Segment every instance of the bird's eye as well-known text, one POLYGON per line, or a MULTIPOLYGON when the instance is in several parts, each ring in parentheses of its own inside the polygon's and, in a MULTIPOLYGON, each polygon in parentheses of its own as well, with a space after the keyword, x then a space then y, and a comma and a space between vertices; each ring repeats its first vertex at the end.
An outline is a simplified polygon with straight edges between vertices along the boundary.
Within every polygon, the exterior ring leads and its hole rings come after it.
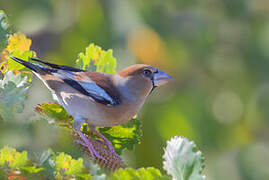
POLYGON ((143 71, 143 74, 148 77, 149 76, 153 73, 149 70, 147 69, 143 71))

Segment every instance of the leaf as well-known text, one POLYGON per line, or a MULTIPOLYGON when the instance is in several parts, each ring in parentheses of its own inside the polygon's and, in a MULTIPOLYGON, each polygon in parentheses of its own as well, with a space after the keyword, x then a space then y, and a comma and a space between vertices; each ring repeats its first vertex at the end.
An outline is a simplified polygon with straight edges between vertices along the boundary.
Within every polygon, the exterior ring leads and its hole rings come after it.
POLYGON ((54 120, 55 122, 62 123, 72 123, 73 118, 69 115, 68 114, 63 107, 56 103, 42 103, 44 104, 39 104, 35 109, 37 112, 43 115, 50 120, 54 120))
POLYGON ((21 73, 15 74, 11 71, 7 71, 4 76, 3 80, 0 80, 0 100, 1 98, 0 105, 0 113, 1 117, 5 120, 10 120, 14 119, 15 115, 22 112, 24 108, 24 103, 25 105, 27 91, 30 85, 27 81, 27 77, 23 77, 22 78, 21 73))
POLYGON ((22 52, 28 51, 30 50, 31 42, 31 40, 26 38, 26 36, 24 34, 20 33, 14 33, 14 34, 9 36, 9 40, 8 38, 9 43, 6 49, 7 49, 7 51, 11 53, 11 52, 18 51, 20 53, 24 53, 22 52))
POLYGON ((6 146, 0 150, 0 167, 7 168, 7 167, 14 170, 20 170, 29 173, 37 173, 44 169, 42 168, 38 168, 32 165, 31 164, 31 163, 27 156, 27 152, 26 151, 20 152, 18 152, 13 148, 6 146))
POLYGON ((173 180, 201 180, 205 179, 205 176, 201 174, 203 169, 204 169, 204 159, 202 155, 201 151, 195 151, 196 146, 194 142, 182 137, 177 136, 168 141, 167 143, 167 147, 165 148, 164 159, 164 168, 173 178, 173 180))
POLYGON ((27 153, 26 151, 21 152, 21 153, 16 151, 14 148, 11 148, 7 146, 6 146, 0 150, 0 166, 4 167, 7 166, 13 168, 19 168, 27 165, 28 162, 27 153))
POLYGON ((142 135, 142 131, 141 126, 142 126, 140 120, 136 119, 133 119, 128 122, 128 123, 121 125, 112 127, 100 128, 99 127, 99 132, 100 132, 107 138, 111 141, 114 147, 116 152, 119 154, 121 154, 124 149, 132 150, 134 147, 134 145, 139 143, 141 139, 142 135))
POLYGON ((0 52, 6 47, 8 38, 8 34, 10 33, 10 26, 9 26, 7 17, 4 11, 2 10, 0 10, 0 52))
POLYGON ((100 72, 109 73, 113 74, 117 72, 115 71, 116 65, 116 60, 113 56, 113 51, 110 49, 106 51, 102 50, 100 47, 93 44, 90 44, 86 49, 86 50, 85 54, 81 53, 79 53, 78 58, 76 61, 77 67, 88 71, 93 71, 100 72))
MULTIPOLYGON (((30 50, 31 42, 31 40, 27 38, 26 37, 24 34, 20 33, 14 33, 14 34, 9 36, 8 41, 8 45, 5 50, 7 51, 10 56, 14 56, 25 60, 27 61, 30 58, 35 56, 35 52, 30 50)), ((20 70, 26 67, 20 64, 9 58, 8 57, 7 63, 8 61, 8 69, 11 70, 20 70)))
POLYGON ((37 173, 43 170, 43 168, 37 168, 34 166, 27 166, 25 167, 21 167, 20 169, 29 173, 37 173))
POLYGON ((85 179, 91 179, 91 175, 87 172, 83 165, 83 161, 81 157, 77 160, 73 159, 71 156, 64 153, 60 153, 58 156, 54 157, 54 168, 56 171, 56 179, 58 176, 58 178, 66 176, 71 177, 79 177, 85 179))
POLYGON ((169 179, 165 177, 164 177, 159 170, 151 167, 146 169, 145 168, 141 168, 137 170, 131 168, 121 169, 120 169, 116 171, 107 178, 109 180, 160 180, 169 179))
MULTIPOLYGON (((20 58, 26 61, 28 61, 28 59, 34 57, 35 55, 36 54, 32 51, 26 51, 22 53, 20 51, 16 50, 11 53, 10 52, 10 56, 12 56, 20 58)), ((25 68, 25 66, 9 58, 7 61, 8 62, 8 66, 7 69, 10 70, 20 70, 25 68)))

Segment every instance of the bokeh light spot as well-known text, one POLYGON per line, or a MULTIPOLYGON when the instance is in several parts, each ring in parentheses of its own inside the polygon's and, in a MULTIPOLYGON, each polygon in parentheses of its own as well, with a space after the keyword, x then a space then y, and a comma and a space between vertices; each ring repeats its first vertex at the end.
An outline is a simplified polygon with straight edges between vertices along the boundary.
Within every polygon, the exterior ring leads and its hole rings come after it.
POLYGON ((242 116, 243 110, 243 105, 238 95, 233 92, 229 91, 224 92, 220 93, 214 98, 212 105, 212 110, 215 117, 219 122, 226 123, 231 123, 237 120, 242 116))

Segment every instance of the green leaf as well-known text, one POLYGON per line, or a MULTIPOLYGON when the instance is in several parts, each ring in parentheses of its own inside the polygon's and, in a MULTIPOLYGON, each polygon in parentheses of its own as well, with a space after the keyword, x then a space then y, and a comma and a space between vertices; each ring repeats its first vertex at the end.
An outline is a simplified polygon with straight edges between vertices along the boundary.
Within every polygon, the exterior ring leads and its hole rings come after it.
POLYGON ((23 77, 22 78, 21 73, 15 74, 11 71, 7 71, 4 76, 3 80, 0 80, 0 97, 1 101, 0 102, 0 113, 1 117, 5 120, 10 120, 14 119, 15 115, 15 114, 20 113, 22 112, 24 108, 24 104, 26 100, 26 97, 27 91, 30 85, 27 81, 27 77, 23 77))
POLYGON ((47 119, 52 120, 53 120, 58 123, 72 123, 73 118, 69 115, 68 114, 63 107, 56 103, 45 103, 38 105, 35 110, 46 117, 47 119))
POLYGON ((21 152, 21 153, 16 151, 14 148, 11 148, 7 146, 0 150, 0 166, 4 167, 7 166, 13 168, 19 168, 27 165, 28 163, 27 152, 25 151, 21 152))
POLYGON ((20 169, 29 173, 37 173, 43 170, 43 168, 37 168, 34 166, 27 166, 25 167, 21 167, 20 169))
POLYGON ((169 179, 165 177, 164 177, 159 170, 151 167, 146 169, 145 168, 141 168, 137 170, 131 168, 121 169, 120 169, 116 171, 107 178, 109 180, 160 180, 169 179))
POLYGON ((194 142, 190 141, 186 138, 176 136, 169 141, 167 143, 167 147, 165 148, 164 159, 164 168, 173 178, 173 180, 201 180, 205 179, 205 176, 201 174, 203 169, 204 169, 204 159, 202 155, 201 151, 195 151, 196 146, 194 142))
POLYGON ((79 53, 78 58, 76 61, 77 67, 88 71, 93 71, 100 72, 109 73, 113 74, 117 72, 115 71, 116 65, 116 60, 113 56, 113 51, 110 49, 106 51, 102 50, 100 47, 93 44, 90 44, 86 49, 85 54, 83 53, 79 53))
POLYGON ((0 52, 6 47, 8 38, 8 34, 10 33, 10 27, 8 23, 7 17, 4 11, 2 10, 0 10, 0 52))
POLYGON ((60 153, 59 155, 54 157, 54 168, 56 171, 56 178, 60 178, 65 176, 70 177, 77 177, 85 179, 91 179, 91 175, 87 172, 83 165, 83 161, 81 157, 77 160, 73 159, 71 156, 64 153, 60 153))
POLYGON ((42 168, 38 168, 32 165, 30 160, 28 159, 26 150, 22 152, 18 152, 13 148, 11 148, 7 146, 6 146, 0 150, 0 167, 13 169, 14 170, 18 170, 23 171, 29 173, 37 173, 44 169, 42 168))
POLYGON ((97 129, 107 138, 111 141, 114 147, 116 152, 119 154, 121 154, 124 149, 132 150, 134 147, 134 145, 139 143, 141 139, 142 135, 142 131, 141 126, 142 126, 140 120, 136 119, 133 119, 128 122, 128 123, 122 125, 111 127, 101 128, 97 129))
MULTIPOLYGON (((31 58, 34 57, 34 52, 32 51, 24 51, 22 54, 20 51, 17 50, 13 51, 11 54, 10 52, 10 56, 12 56, 20 58, 26 61, 28 61, 30 57, 31 58)), ((25 68, 25 66, 9 58, 7 61, 8 62, 8 66, 7 69, 10 70, 20 70, 25 68)))

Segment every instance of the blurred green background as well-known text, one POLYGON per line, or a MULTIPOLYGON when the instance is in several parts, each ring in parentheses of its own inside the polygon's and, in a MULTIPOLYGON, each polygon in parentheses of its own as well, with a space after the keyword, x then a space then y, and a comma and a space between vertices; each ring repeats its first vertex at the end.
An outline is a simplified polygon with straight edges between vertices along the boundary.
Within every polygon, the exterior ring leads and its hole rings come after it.
MULTIPOLYGON (((211 180, 248 180, 257 179, 262 180, 269 179, 269 112, 269 8, 267 0, 149 0, 145 1, 141 0, 30 0, 0 0, 0 6, 9 16, 10 24, 13 24, 15 29, 25 34, 32 39, 32 50, 36 51, 39 57, 48 61, 72 66, 79 52, 84 52, 87 45, 92 42, 105 49, 112 48, 118 63, 117 71, 134 63, 143 63, 155 66, 172 75, 176 81, 164 87, 157 89, 148 99, 138 117, 143 123, 143 134, 142 142, 131 152, 125 152, 124 157, 129 165, 136 168, 151 166, 158 168, 162 168, 162 161, 163 149, 167 140, 176 135, 181 135, 195 141, 199 149, 204 153, 206 166, 204 174, 211 180)), ((72 145, 70 137, 47 123, 42 121, 27 123, 29 119, 24 117, 20 124, 12 127, 1 127, 0 144, 10 144, 18 148, 27 149, 43 150, 51 147, 57 151, 63 151, 79 157, 78 151, 72 145)), ((23 115, 31 114, 36 104, 52 101, 50 93, 36 77, 30 92, 26 109, 23 115)))

